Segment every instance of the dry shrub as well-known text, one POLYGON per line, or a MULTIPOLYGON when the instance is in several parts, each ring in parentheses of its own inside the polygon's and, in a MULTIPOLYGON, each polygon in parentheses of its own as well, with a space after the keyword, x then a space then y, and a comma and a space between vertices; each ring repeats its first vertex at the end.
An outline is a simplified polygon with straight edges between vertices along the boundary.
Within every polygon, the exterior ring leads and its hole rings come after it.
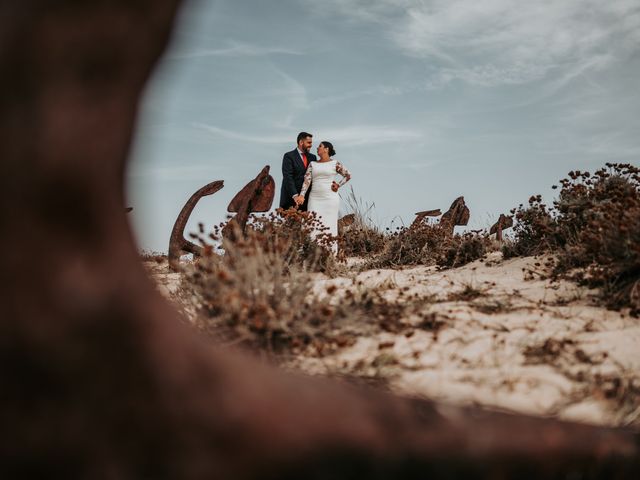
POLYGON ((237 344, 275 356, 291 353, 311 355, 323 355, 355 342, 358 337, 378 331, 402 332, 409 328, 406 318, 424 308, 425 300, 416 296, 395 301, 388 300, 383 293, 390 287, 370 288, 358 283, 339 291, 335 286, 328 286, 325 292, 313 291, 318 276, 314 272, 332 255, 309 239, 313 226, 313 215, 281 211, 281 215, 254 219, 245 236, 238 236, 236 241, 222 240, 223 255, 218 253, 208 239, 197 237, 204 248, 203 256, 185 272, 186 284, 194 294, 201 313, 195 324, 217 342, 237 344))
POLYGON ((259 249, 268 252, 273 252, 282 257, 287 265, 299 267, 307 271, 322 272, 332 276, 337 270, 336 260, 331 251, 332 243, 338 240, 328 233, 328 228, 323 225, 314 212, 304 212, 291 208, 286 210, 279 209, 274 213, 264 217, 252 216, 247 226, 246 235, 235 235, 241 239, 236 245, 228 244, 231 250, 241 245, 259 249))
POLYGON ((345 257, 362 257, 367 256, 381 252, 384 248, 385 244, 385 236, 376 225, 371 217, 371 213, 376 204, 366 204, 361 198, 356 197, 352 187, 349 192, 344 199, 347 211, 354 216, 353 224, 343 230, 339 236, 340 254, 345 257))
POLYGON ((558 245, 558 240, 556 236, 557 229, 557 225, 556 221, 548 207, 543 203, 540 195, 530 196, 527 208, 521 204, 510 212, 514 214, 516 222, 513 228, 514 234, 514 241, 505 243, 503 247, 503 254, 505 258, 509 258, 519 256, 524 256, 537 255, 551 250, 558 245))
POLYGON ((235 240, 223 239, 217 253, 215 247, 210 241, 219 242, 224 225, 218 226, 207 240, 199 235, 198 240, 204 248, 203 255, 186 274, 186 281, 195 292, 201 315, 197 323, 202 330, 219 340, 245 342, 255 348, 276 351, 289 346, 297 339, 305 341, 315 336, 315 326, 322 322, 326 311, 314 311, 317 317, 309 318, 309 312, 305 307, 306 297, 312 285, 311 272, 325 269, 334 261, 333 256, 321 242, 331 240, 327 237, 316 242, 312 238, 312 233, 319 225, 315 215, 291 209, 264 217, 253 217, 247 227, 245 235, 237 234, 235 240))
POLYGON ((535 254, 545 252, 554 252, 557 258, 554 274, 565 275, 591 287, 599 287, 608 306, 613 308, 630 307, 635 316, 640 314, 640 169, 629 164, 615 164, 607 163, 605 168, 600 169, 592 175, 588 172, 570 172, 567 178, 560 181, 561 187, 558 198, 549 210, 541 201, 539 196, 533 197, 528 208, 519 207, 516 212, 515 242, 505 250, 505 256, 535 254))
POLYGON ((470 231, 459 235, 455 235, 451 237, 448 244, 444 250, 443 255, 438 259, 437 266, 455 268, 485 257, 492 247, 492 243, 488 236, 482 231, 470 231))
POLYGON ((402 266, 429 265, 437 265, 442 268, 458 267, 482 257, 486 254, 491 244, 490 240, 481 232, 475 231, 452 235, 447 228, 436 224, 420 223, 405 227, 399 227, 388 236, 384 251, 365 266, 369 268, 390 268, 402 266))
POLYGON ((280 349, 292 341, 290 332, 293 325, 297 325, 299 334, 304 336, 308 324, 308 336, 313 336, 313 322, 304 322, 304 302, 311 284, 308 271, 289 264, 285 253, 289 247, 268 249, 250 233, 247 238, 231 244, 225 243, 225 255, 219 255, 208 250, 187 275, 187 280, 195 292, 201 315, 197 321, 197 326, 216 340, 247 342, 250 346, 271 351, 280 349))
POLYGON ((379 253, 384 249, 385 243, 385 235, 376 228, 365 225, 355 223, 349 229, 344 231, 340 236, 339 244, 341 254, 347 257, 363 257, 379 253))
POLYGON ((398 227, 388 236, 384 251, 367 265, 368 268, 390 268, 402 266, 427 265, 435 265, 442 254, 445 246, 449 241, 450 233, 440 226, 423 223, 406 227, 398 227))

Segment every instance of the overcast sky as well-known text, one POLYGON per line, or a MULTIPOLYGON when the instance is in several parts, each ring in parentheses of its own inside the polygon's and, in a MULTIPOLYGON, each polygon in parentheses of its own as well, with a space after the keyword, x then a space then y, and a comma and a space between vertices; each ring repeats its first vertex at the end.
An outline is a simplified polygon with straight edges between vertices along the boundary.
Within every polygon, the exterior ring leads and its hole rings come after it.
POLYGON ((640 162, 640 0, 539 0, 533 3, 513 0, 242 0, 187 0, 176 25, 171 45, 157 69, 143 99, 128 174, 127 203, 135 209, 130 215, 141 250, 167 251, 171 228, 182 206, 192 193, 210 181, 225 180, 225 189, 201 200, 191 218, 190 231, 201 221, 209 227, 226 219, 226 207, 234 194, 269 164, 278 187, 274 205, 279 201, 282 153, 294 149, 296 134, 303 129, 314 134, 314 150, 320 140, 332 141, 339 159, 352 173, 351 185, 362 201, 375 204, 373 219, 383 226, 411 222, 415 211, 438 208, 445 210, 456 197, 463 194, 471 211, 470 228, 483 228, 536 192, 552 200, 551 186, 572 169, 594 170, 607 162, 640 162))

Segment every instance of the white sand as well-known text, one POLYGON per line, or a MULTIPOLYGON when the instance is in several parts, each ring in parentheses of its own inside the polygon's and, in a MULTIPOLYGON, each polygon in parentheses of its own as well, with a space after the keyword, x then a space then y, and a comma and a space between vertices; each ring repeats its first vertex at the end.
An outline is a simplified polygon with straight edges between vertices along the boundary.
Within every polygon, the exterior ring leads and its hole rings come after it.
MULTIPOLYGON (((476 262, 460 268, 443 271, 430 267, 420 267, 401 270, 371 270, 353 276, 330 279, 319 276, 315 283, 314 295, 325 296, 327 285, 348 286, 361 281, 364 288, 381 287, 388 299, 397 299, 402 289, 404 297, 415 294, 424 299, 423 312, 433 312, 446 324, 437 334, 417 328, 411 337, 386 333, 360 337, 355 344, 323 358, 300 356, 285 366, 316 374, 355 374, 386 379, 393 391, 406 395, 421 396, 458 404, 477 404, 492 408, 608 425, 640 425, 640 323, 640 319, 593 305, 593 293, 570 282, 553 282, 525 272, 529 270, 543 272, 542 259, 524 258, 501 261, 499 253, 493 253, 486 263, 476 262), (452 294, 466 289, 482 290, 480 297, 466 301, 448 301, 452 294), (555 354, 526 356, 523 352, 542 346, 546 341, 555 354), (380 343, 393 342, 393 346, 380 349, 380 343)), ((179 276, 172 278, 158 271, 153 275, 163 285, 164 293, 171 297, 179 276)), ((329 301, 340 302, 340 294, 334 294, 329 301)))

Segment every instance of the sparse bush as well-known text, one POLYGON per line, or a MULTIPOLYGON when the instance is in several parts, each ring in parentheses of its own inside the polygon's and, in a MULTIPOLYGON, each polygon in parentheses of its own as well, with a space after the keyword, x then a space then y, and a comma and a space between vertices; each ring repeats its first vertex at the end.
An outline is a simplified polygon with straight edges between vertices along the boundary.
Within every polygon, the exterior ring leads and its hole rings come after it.
POLYGON ((528 207, 525 207, 521 204, 518 208, 511 211, 515 218, 516 222, 513 228, 514 232, 514 241, 505 243, 503 247, 503 254, 505 258, 509 258, 517 256, 523 256, 536 255, 552 249, 558 244, 558 240, 556 236, 557 228, 556 221, 547 207, 542 201, 542 197, 538 194, 529 198, 528 207))
POLYGON ((407 227, 399 227, 388 236, 384 251, 367 265, 368 268, 389 268, 401 266, 422 265, 435 265, 442 254, 445 245, 449 240, 450 236, 449 232, 438 225, 433 225, 424 223, 407 227))
POLYGON ((591 176, 590 172, 571 171, 567 178, 560 181, 561 187, 558 198, 548 210, 539 197, 532 197, 529 208, 525 209, 521 206, 516 212, 515 242, 503 253, 508 256, 554 252, 557 258, 554 274, 566 275, 588 286, 601 288, 608 306, 615 308, 628 306, 635 315, 640 314, 640 169, 629 164, 608 164, 591 176))
MULTIPOLYGON (((203 237, 197 237, 203 247, 203 256, 185 272, 188 288, 193 291, 201 314, 196 323, 201 330, 219 342, 244 344, 252 349, 274 355, 305 352, 312 355, 322 355, 355 342, 360 335, 381 330, 400 332, 410 327, 404 323, 405 312, 417 310, 424 306, 424 300, 403 298, 401 302, 388 301, 383 294, 385 287, 371 289, 359 284, 340 291, 334 286, 327 287, 325 293, 314 290, 314 271, 325 259, 327 251, 308 239, 313 223, 313 216, 296 212, 286 212, 278 217, 271 216, 253 220, 245 235, 232 242, 223 239, 221 246, 225 255, 216 253, 213 245, 203 237), (333 301, 336 295, 340 296, 340 302, 333 301)), ((214 231, 213 240, 219 240, 214 231)))
POLYGON ((311 272, 327 269, 334 257, 323 244, 331 239, 321 235, 316 242, 312 238, 312 232, 320 227, 315 215, 291 209, 264 217, 253 217, 247 226, 245 234, 234 235, 235 240, 222 239, 221 235, 224 225, 218 226, 208 239, 197 237, 204 249, 202 256, 187 273, 186 280, 194 292, 201 312, 197 325, 202 331, 221 341, 245 343, 257 350, 277 352, 290 348, 298 343, 307 343, 318 336, 317 327, 325 323, 329 310, 317 308, 310 312, 306 305, 306 298, 312 286, 311 272), (221 242, 217 253, 210 241, 221 242))
POLYGON ((491 244, 488 238, 479 231, 467 232, 461 235, 452 235, 449 230, 437 224, 420 223, 405 227, 401 227, 389 235, 384 251, 365 266, 369 268, 391 268, 401 266, 424 265, 437 265, 443 268, 458 267, 482 257, 486 254, 491 244))
POLYGON ((385 238, 384 234, 375 228, 367 226, 354 225, 341 234, 339 242, 341 255, 348 257, 363 257, 379 253, 384 249, 385 243, 385 238))
MULTIPOLYGON (((233 243, 224 243, 225 255, 219 255, 208 249, 187 275, 187 280, 195 291, 202 315, 197 322, 198 327, 218 340, 246 342, 257 349, 277 350, 292 341, 289 334, 292 324, 302 325, 305 298, 310 287, 309 273, 288 263, 286 255, 290 248, 285 242, 279 241, 270 244, 250 229, 247 238, 233 243)), ((314 333, 309 330, 309 337, 314 333)))
POLYGON ((460 235, 454 235, 450 240, 442 255, 437 262, 438 266, 453 268, 461 266, 484 257, 490 251, 492 244, 488 236, 481 231, 466 232, 460 235))
POLYGON ((363 200, 356 197, 352 186, 344 199, 346 205, 346 209, 353 217, 353 223, 341 231, 339 235, 340 254, 344 257, 354 256, 361 257, 379 253, 384 249, 385 243, 385 236, 374 223, 370 216, 371 211, 375 206, 375 204, 366 204, 363 200))
POLYGON ((247 243, 254 248, 258 247, 267 252, 273 252, 282 256, 286 265, 300 267, 308 271, 322 272, 332 276, 337 267, 335 258, 331 251, 332 243, 337 240, 328 233, 328 228, 323 225, 313 212, 303 212, 293 209, 284 210, 279 208, 276 213, 261 217, 253 216, 247 227, 247 233, 244 239, 239 242, 240 245, 247 243))

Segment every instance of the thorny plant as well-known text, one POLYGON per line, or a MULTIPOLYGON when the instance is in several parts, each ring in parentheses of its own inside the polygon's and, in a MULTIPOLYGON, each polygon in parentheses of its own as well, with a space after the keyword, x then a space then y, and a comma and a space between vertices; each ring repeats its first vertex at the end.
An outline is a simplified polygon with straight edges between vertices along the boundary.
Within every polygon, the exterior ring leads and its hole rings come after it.
POLYGON ((530 198, 528 208, 522 205, 512 211, 517 221, 514 242, 503 249, 505 257, 528 255, 549 252, 557 254, 553 275, 564 275, 590 287, 600 288, 606 304, 612 308, 630 307, 632 314, 640 315, 640 169, 629 164, 607 164, 592 175, 588 172, 572 171, 567 178, 561 180, 559 196, 548 209, 539 195, 530 198))

